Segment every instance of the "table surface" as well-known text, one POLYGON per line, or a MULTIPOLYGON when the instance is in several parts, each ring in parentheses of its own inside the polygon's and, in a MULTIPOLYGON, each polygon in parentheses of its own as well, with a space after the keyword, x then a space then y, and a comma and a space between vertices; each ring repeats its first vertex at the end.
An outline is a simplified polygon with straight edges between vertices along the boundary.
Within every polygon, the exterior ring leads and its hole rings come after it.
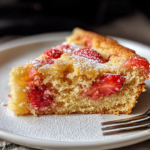
MULTIPOLYGON (((136 13, 128 17, 118 19, 104 26, 91 27, 93 28, 90 29, 92 30, 103 35, 108 35, 120 37, 139 42, 150 46, 150 20, 144 15, 139 12, 136 13)), ((116 150, 150 150, 150 140, 148 140, 143 142, 129 146, 121 148, 115 149, 116 150)), ((34 149, 28 148, 27 148, 11 143, 1 140, 0 141, 0 150, 11 150, 9 149, 16 150, 32 150, 34 149)), ((0 44, 4 43, 11 40, 20 38, 22 36, 16 36, 6 35, 8 36, 1 37, 0 40, 0 44)))

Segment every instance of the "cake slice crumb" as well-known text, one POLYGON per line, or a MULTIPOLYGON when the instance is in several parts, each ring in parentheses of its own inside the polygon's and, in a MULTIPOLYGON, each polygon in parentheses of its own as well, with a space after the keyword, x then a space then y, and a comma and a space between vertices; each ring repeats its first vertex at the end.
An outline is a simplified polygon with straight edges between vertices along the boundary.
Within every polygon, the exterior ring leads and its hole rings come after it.
POLYGON ((2 101, 1 106, 7 106, 9 104, 7 104, 3 102, 2 101))

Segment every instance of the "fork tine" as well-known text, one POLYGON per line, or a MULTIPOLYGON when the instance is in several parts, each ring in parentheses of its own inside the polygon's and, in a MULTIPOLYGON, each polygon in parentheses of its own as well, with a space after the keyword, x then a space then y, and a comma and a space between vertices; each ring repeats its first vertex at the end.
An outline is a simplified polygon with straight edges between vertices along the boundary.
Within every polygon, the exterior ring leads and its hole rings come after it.
POLYGON ((122 119, 111 121, 104 122, 100 123, 103 125, 101 126, 105 125, 109 125, 119 123, 123 123, 128 122, 134 120, 146 118, 148 117, 147 114, 143 114, 138 116, 128 118, 122 119))
POLYGON ((105 125, 114 124, 124 122, 128 122, 134 120, 145 118, 148 116, 150 116, 150 108, 149 110, 142 114, 137 116, 128 118, 122 119, 111 121, 104 122, 100 123, 103 125, 101 126, 105 125))
POLYGON ((135 120, 131 121, 132 122, 120 123, 116 124, 102 127, 102 129, 101 127, 102 131, 113 129, 126 127, 131 126, 139 125, 147 123, 150 123, 150 119, 149 118, 147 119, 144 118, 143 120, 137 120, 139 121, 135 120))
POLYGON ((106 131, 103 132, 103 135, 108 135, 120 133, 129 131, 133 130, 142 129, 140 130, 145 129, 146 129, 150 128, 150 123, 147 124, 137 125, 131 127, 127 127, 118 129, 106 131))
POLYGON ((117 120, 111 121, 109 121, 101 123, 103 127, 101 128, 103 132, 103 135, 117 134, 117 133, 129 131, 131 130, 144 129, 150 128, 150 108, 149 110, 142 114, 137 116, 124 119, 117 120), (105 131, 108 130, 110 131, 105 131))

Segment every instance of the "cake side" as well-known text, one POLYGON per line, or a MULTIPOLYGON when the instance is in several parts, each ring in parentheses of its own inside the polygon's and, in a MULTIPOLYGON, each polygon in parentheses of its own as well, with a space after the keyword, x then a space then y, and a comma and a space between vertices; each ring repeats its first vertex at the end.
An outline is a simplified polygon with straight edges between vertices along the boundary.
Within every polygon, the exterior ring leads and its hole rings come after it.
POLYGON ((29 104, 27 100, 26 99, 26 80, 28 77, 28 71, 29 67, 28 65, 24 65, 22 66, 18 66, 13 68, 9 75, 10 75, 9 81, 10 80, 9 84, 11 88, 12 89, 10 94, 9 95, 10 98, 8 107, 16 114, 14 115, 25 115, 30 113, 29 109, 27 108, 29 108, 29 104))
MULTIPOLYGON (((79 74, 78 70, 72 70, 71 66, 67 64, 63 64, 63 68, 62 65, 63 61, 59 61, 59 63, 54 64, 57 69, 53 70, 54 69, 52 66, 40 68, 39 73, 43 75, 39 78, 41 79, 40 85, 46 85, 50 89, 55 88, 53 92, 53 102, 47 108, 47 106, 39 108, 32 108, 27 102, 26 107, 22 104, 29 101, 27 94, 27 91, 30 91, 30 86, 21 86, 20 83, 16 85, 19 89, 17 93, 15 90, 11 96, 16 98, 9 101, 9 108, 14 111, 16 115, 22 115, 31 113, 35 115, 48 114, 59 114, 82 113, 101 113, 99 114, 107 113, 114 114, 123 113, 127 114, 131 112, 132 108, 135 106, 136 100, 140 94, 144 89, 144 85, 140 84, 134 79, 135 73, 131 74, 126 74, 126 79, 123 86, 121 90, 115 94, 113 94, 108 97, 102 97, 96 100, 92 100, 91 98, 87 97, 82 97, 81 94, 83 91, 83 87, 90 87, 95 78, 101 74, 108 73, 108 70, 104 69, 100 72, 91 78, 83 73, 79 74), (21 99, 17 95, 25 95, 21 99), (27 108, 25 112, 23 108, 27 108), (53 74, 50 73, 53 72, 53 74), (132 80, 131 78, 132 75, 132 80), (130 77, 130 82, 129 80, 130 77)), ((92 71, 87 73, 91 75, 93 73, 92 71)), ((37 77, 35 77, 35 82, 36 82, 37 77)), ((119 75, 122 72, 118 72, 119 75)), ((15 72, 17 69, 15 67, 15 72)), ((114 73, 109 71, 109 73, 114 73)), ((36 85, 36 83, 32 84, 36 85)), ((51 92, 51 90, 48 91, 51 92)), ((39 87, 39 83, 38 84, 39 87)))

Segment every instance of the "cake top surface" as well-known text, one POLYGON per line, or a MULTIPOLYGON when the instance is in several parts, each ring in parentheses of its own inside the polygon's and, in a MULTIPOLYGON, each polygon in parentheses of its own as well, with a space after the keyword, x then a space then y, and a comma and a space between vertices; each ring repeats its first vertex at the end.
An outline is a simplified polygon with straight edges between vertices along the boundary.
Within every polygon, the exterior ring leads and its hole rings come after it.
POLYGON ((27 64, 31 64, 35 67, 38 67, 40 70, 54 68, 57 66, 62 67, 66 65, 72 64, 75 70, 79 70, 80 74, 85 71, 89 73, 95 74, 95 71, 104 72, 102 73, 107 73, 111 72, 112 73, 116 72, 120 74, 123 74, 123 69, 127 68, 131 69, 134 67, 138 67, 141 72, 145 74, 146 78, 148 78, 149 70, 149 65, 148 61, 144 58, 136 54, 135 51, 120 45, 118 42, 113 40, 89 31, 85 31, 79 28, 75 28, 72 34, 68 37, 67 38, 67 42, 62 43, 62 44, 47 50, 41 55, 35 59, 28 62, 27 64))

